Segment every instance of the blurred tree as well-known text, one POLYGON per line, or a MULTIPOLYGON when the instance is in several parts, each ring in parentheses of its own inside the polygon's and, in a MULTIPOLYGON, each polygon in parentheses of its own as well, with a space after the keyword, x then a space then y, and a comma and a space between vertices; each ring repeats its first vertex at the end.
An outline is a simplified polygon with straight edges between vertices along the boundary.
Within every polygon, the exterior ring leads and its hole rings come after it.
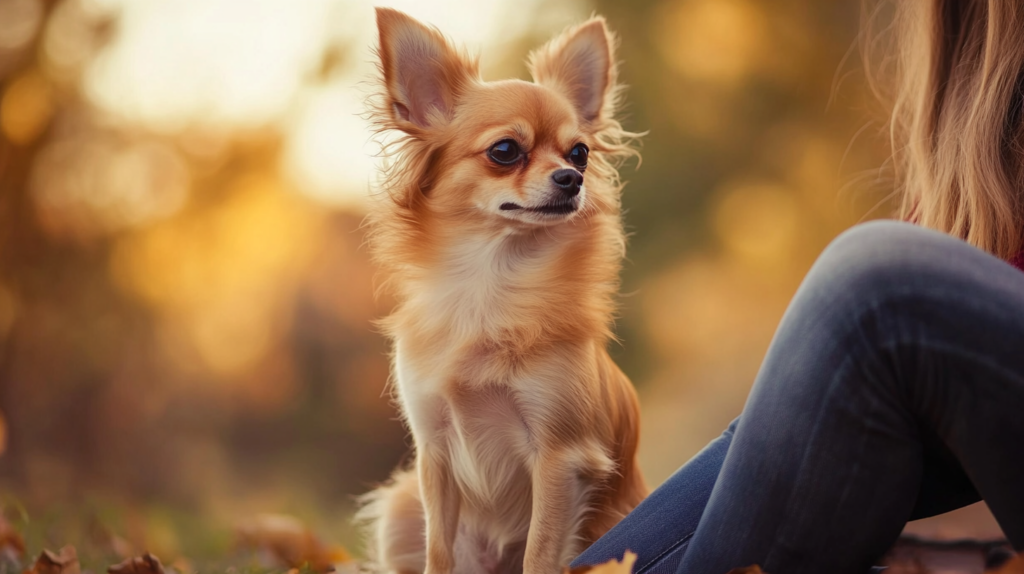
MULTIPOLYGON (((368 483, 384 479, 406 451, 405 432, 387 399, 387 347, 372 325, 392 304, 373 297, 375 271, 362 247, 361 212, 371 163, 364 148, 369 135, 352 109, 365 97, 373 14, 369 2, 162 2, 1 0, 0 5, 0 409, 7 422, 8 449, 0 459, 0 487, 37 506, 110 495, 131 505, 156 501, 225 518, 259 509, 340 516, 368 483)), ((884 163, 884 145, 855 135, 869 123, 869 101, 847 55, 856 37, 858 1, 781 0, 537 1, 514 6, 453 1, 409 4, 460 41, 504 35, 482 53, 487 76, 525 75, 522 57, 563 25, 597 10, 620 36, 629 129, 645 132, 642 167, 624 166, 626 223, 632 234, 615 355, 640 390, 644 406, 644 465, 655 482, 664 477, 737 413, 776 324, 804 272, 830 238, 868 213, 888 193, 869 170, 884 163)), ((171 531, 158 516, 151 531, 171 531)))

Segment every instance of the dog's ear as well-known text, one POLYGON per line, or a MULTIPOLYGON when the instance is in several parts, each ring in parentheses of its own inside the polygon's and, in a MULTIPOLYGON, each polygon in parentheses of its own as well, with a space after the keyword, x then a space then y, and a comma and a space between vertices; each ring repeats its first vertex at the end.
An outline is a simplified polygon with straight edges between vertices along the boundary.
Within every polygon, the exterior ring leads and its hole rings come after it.
POLYGON ((390 114, 400 129, 408 129, 410 123, 419 128, 435 127, 448 121, 460 93, 471 83, 479 78, 476 62, 465 57, 452 47, 440 32, 397 10, 386 8, 375 8, 379 34, 379 54, 381 69, 387 94, 390 114))
POLYGON ((616 83, 616 70, 613 51, 615 42, 602 17, 594 17, 580 25, 567 30, 529 56, 529 69, 536 83, 548 86, 567 96, 583 119, 589 122, 611 115, 616 83))

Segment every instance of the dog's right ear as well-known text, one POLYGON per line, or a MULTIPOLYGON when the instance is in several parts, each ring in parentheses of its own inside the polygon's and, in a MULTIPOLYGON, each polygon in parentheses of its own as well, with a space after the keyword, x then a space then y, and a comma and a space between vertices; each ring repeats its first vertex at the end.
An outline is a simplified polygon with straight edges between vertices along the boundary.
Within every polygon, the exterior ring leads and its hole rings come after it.
POLYGON ((376 13, 379 35, 379 51, 380 63, 387 94, 390 113, 398 128, 407 131, 438 126, 448 122, 458 98, 467 86, 479 78, 477 63, 461 54, 450 45, 440 32, 397 10, 377 7, 376 13))

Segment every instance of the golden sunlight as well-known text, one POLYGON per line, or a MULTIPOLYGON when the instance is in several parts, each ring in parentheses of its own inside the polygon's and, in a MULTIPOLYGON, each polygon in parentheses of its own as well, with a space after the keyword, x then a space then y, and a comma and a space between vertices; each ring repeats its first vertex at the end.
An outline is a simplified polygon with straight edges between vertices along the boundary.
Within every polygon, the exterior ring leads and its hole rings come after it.
POLYGON ((771 268, 783 265, 793 251, 797 237, 799 224, 798 206, 792 191, 780 185, 768 182, 726 182, 722 190, 716 193, 717 201, 712 220, 717 236, 731 252, 754 263, 771 268))
POLYGON ((665 61, 677 72, 688 78, 722 84, 733 84, 749 73, 755 65, 767 24, 759 6, 747 0, 679 0, 661 5, 654 13, 655 18, 653 25, 657 45, 665 61))
POLYGON ((49 84, 43 76, 34 70, 14 79, 0 100, 0 126, 3 134, 12 142, 23 145, 35 140, 48 123, 53 112, 52 92, 49 84))
POLYGON ((174 366, 186 370, 195 358, 216 373, 229 376, 252 368, 271 343, 285 335, 287 311, 281 308, 282 294, 293 291, 297 272, 308 263, 323 225, 306 200, 282 192, 280 183, 270 176, 252 175, 233 183, 230 196, 216 209, 199 218, 175 218, 137 234, 127 234, 118 241, 111 263, 114 279, 122 289, 160 310, 169 326, 164 341, 174 366))
POLYGON ((283 114, 303 79, 318 63, 319 52, 328 39, 331 5, 325 0, 311 0, 297 3, 280 0, 213 1, 110 0, 107 5, 118 13, 121 20, 112 42, 88 70, 86 89, 94 102, 112 114, 162 132, 173 132, 193 123, 253 127, 277 120, 283 114))
POLYGON ((0 74, 4 73, 14 62, 19 51, 30 42, 42 22, 44 13, 42 1, 38 0, 8 0, 0 3, 0 20, 3 24, 0 28, 0 74))
POLYGON ((780 319, 808 269, 833 237, 860 220, 893 213, 889 141, 870 116, 878 107, 849 48, 857 43, 859 0, 766 2, 753 0, 226 0, 0 0, 0 400, 0 525, 24 526, 29 545, 78 543, 84 570, 94 571, 119 542, 157 552, 170 571, 203 573, 249 557, 228 546, 236 519, 262 512, 291 512, 352 549, 361 547, 350 521, 356 495, 386 478, 409 451, 408 434, 389 398, 389 344, 376 322, 396 306, 367 244, 365 216, 377 174, 379 144, 366 121, 366 100, 375 90, 375 5, 388 5, 436 27, 454 44, 479 57, 483 80, 527 76, 526 55, 569 25, 602 14, 620 41, 623 128, 641 133, 642 161, 624 164, 622 204, 629 237, 612 353, 637 390, 643 410, 640 464, 652 486, 664 480, 739 413, 780 319))
MULTIPOLYGON (((374 147, 364 119, 364 100, 370 91, 365 82, 373 76, 371 47, 374 43, 373 1, 311 0, 296 3, 288 0, 92 0, 92 10, 119 15, 119 23, 112 41, 85 71, 86 93, 90 100, 111 116, 161 134, 178 134, 189 131, 224 132, 235 130, 281 129, 285 135, 281 170, 302 192, 323 203, 360 210, 374 173, 374 147), (331 66, 322 60, 325 46, 341 54, 331 66)), ((386 3, 439 26, 457 43, 496 59, 514 40, 533 26, 540 0, 515 5, 454 0, 427 3, 407 0, 386 3)), ((561 3, 554 12, 545 7, 544 26, 556 29, 586 15, 587 7, 580 2, 561 3)))

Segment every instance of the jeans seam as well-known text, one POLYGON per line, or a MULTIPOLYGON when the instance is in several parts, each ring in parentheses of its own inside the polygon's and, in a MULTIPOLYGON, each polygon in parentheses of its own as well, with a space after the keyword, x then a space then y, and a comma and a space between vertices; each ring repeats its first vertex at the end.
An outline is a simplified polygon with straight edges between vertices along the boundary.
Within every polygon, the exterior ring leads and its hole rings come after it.
MULTIPOLYGON (((840 380, 853 365, 854 353, 851 349, 846 355, 829 381, 827 392, 822 396, 822 403, 826 402, 832 396, 839 384, 840 380)), ((774 544, 769 549, 762 566, 772 563, 779 549, 777 545, 786 545, 781 537, 783 533, 781 523, 773 534, 774 544)), ((811 445, 807 444, 799 460, 798 469, 802 470, 805 466, 806 461, 811 445)), ((819 412, 811 432, 812 436, 822 423, 824 412, 819 412)), ((786 512, 792 512, 792 506, 787 501, 786 512)), ((795 490, 789 493, 789 499, 797 495, 795 490)), ((799 480, 799 470, 795 479, 799 480)))
POLYGON ((681 538, 660 553, 649 561, 643 564, 638 567, 635 574, 642 574, 650 567, 657 563, 662 558, 676 549, 684 543, 690 540, 696 532, 694 531, 681 538))

